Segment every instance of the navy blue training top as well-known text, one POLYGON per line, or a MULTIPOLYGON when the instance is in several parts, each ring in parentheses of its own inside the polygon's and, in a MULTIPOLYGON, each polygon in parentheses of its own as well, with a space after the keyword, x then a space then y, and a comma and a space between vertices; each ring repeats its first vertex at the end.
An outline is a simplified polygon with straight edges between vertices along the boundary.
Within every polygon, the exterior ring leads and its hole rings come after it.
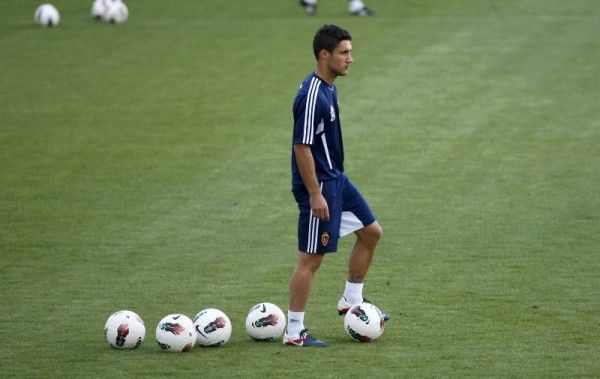
MULTIPOLYGON (((315 162, 316 174, 319 182, 330 180, 336 178, 343 173, 344 154, 336 86, 330 86, 313 72, 302 83, 294 101, 293 108, 294 125, 293 134, 293 145, 298 144, 309 145, 315 162)), ((304 185, 298 169, 295 155, 292 148, 292 162, 291 167, 293 188, 304 185)))

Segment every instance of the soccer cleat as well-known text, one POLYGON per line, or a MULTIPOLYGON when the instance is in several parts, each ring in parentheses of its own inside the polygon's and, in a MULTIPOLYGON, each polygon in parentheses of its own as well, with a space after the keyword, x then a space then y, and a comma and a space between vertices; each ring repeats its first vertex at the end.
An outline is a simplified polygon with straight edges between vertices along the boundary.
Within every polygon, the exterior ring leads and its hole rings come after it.
POLYGON ((303 8, 305 13, 309 15, 313 15, 316 14, 316 4, 310 4, 307 2, 303 0, 300 0, 300 4, 303 8))
POLYGON ((375 14, 375 12, 366 6, 356 11, 350 12, 351 15, 358 16, 371 16, 375 14))
MULTIPOLYGON (((343 295, 339 300, 337 308, 339 316, 340 315, 345 315, 348 311, 354 304, 348 303, 343 295)), ((382 316, 384 322, 389 321, 390 317, 388 313, 380 309, 382 316)), ((365 298, 363 298, 363 302, 366 303, 371 303, 370 301, 365 298)))
POLYGON ((323 341, 313 337, 310 335, 308 329, 303 329, 299 334, 290 336, 285 331, 283 338, 283 344, 288 346, 311 347, 328 347, 327 343, 323 341))

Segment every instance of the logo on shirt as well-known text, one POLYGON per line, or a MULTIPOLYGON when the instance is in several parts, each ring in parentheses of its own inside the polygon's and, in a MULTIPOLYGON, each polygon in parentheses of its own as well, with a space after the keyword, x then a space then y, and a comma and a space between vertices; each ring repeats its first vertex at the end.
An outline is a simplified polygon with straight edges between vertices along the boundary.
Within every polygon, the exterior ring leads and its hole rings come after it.
POLYGON ((335 110, 332 104, 330 107, 330 120, 331 122, 335 121, 336 117, 335 110))

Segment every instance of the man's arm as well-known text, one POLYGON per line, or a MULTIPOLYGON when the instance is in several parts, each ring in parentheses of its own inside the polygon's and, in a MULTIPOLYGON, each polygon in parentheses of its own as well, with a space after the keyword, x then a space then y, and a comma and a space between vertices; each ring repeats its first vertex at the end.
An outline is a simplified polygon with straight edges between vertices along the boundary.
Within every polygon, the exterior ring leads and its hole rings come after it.
POLYGON ((304 184, 310 196, 310 206, 314 216, 322 220, 327 221, 329 220, 329 214, 328 205, 322 193, 317 179, 314 159, 309 145, 295 144, 294 147, 294 152, 298 168, 304 184))

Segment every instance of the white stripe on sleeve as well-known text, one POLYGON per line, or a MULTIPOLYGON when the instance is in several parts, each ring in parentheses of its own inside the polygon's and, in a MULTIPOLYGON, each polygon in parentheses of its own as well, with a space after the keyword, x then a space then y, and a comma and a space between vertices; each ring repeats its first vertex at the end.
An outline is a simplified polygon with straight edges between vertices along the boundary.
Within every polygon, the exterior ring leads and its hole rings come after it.
POLYGON ((317 97, 319 88, 321 83, 319 79, 313 77, 311 81, 310 87, 307 96, 306 104, 305 109, 305 114, 303 136, 303 144, 312 144, 314 137, 314 128, 315 110, 317 97))

